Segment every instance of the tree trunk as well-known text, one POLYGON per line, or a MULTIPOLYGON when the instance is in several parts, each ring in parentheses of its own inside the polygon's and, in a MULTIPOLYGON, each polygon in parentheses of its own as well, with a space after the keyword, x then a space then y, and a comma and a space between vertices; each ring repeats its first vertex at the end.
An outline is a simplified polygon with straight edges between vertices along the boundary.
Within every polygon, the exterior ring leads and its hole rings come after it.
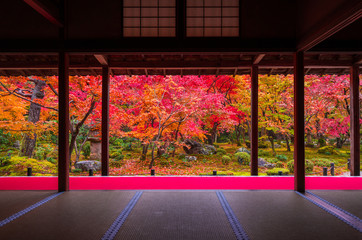
POLYGON ((149 145, 150 144, 143 144, 142 153, 140 161, 141 160, 142 161, 146 160, 147 153, 149 145))
POLYGON ((151 159, 150 166, 149 164, 149 169, 152 169, 154 162, 155 158, 154 157, 155 144, 152 144, 151 159))
POLYGON ((291 150, 289 142, 289 138, 287 135, 285 138, 287 146, 287 151, 290 152, 291 150))
POLYGON ((342 148, 344 141, 339 137, 335 140, 337 140, 336 145, 337 148, 342 148))
MULTIPOLYGON (((24 138, 24 142, 23 147, 21 150, 21 154, 22 156, 26 156, 30 158, 33 156, 33 152, 36 145, 37 136, 34 132, 33 134, 26 134, 24 138)), ((35 82, 35 86, 32 91, 31 100, 33 101, 37 99, 41 99, 44 98, 44 94, 43 89, 46 85, 45 81, 39 80, 33 80, 34 84, 35 82)), ((41 108, 38 104, 31 103, 30 105, 28 117, 28 122, 30 122, 34 123, 38 122, 40 117, 41 108)))

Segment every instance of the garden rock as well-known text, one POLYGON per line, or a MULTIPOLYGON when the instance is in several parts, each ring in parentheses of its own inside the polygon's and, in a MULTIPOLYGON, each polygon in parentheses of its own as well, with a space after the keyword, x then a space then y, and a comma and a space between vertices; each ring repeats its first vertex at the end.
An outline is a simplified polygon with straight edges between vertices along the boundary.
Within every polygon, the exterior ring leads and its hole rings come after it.
POLYGON ((13 146, 14 148, 19 149, 20 149, 20 141, 17 140, 17 142, 16 140, 13 146))
POLYGON ((283 147, 279 144, 274 144, 274 147, 276 148, 280 148, 283 147))
POLYGON ((235 153, 241 152, 245 152, 249 154, 251 154, 250 151, 245 148, 241 147, 242 148, 237 149, 235 153))
POLYGON ((185 142, 186 146, 183 147, 184 151, 188 154, 198 154, 207 155, 211 155, 216 153, 216 149, 214 146, 205 144, 204 145, 200 143, 190 139, 187 139, 185 142))
POLYGON ((197 157, 195 156, 185 156, 185 159, 188 161, 196 161, 197 159, 197 157))
POLYGON ((75 164, 75 168, 80 169, 83 171, 90 171, 88 170, 93 169, 93 171, 97 171, 101 170, 101 162, 97 161, 80 161, 76 163, 75 164))
POLYGON ((258 165, 259 167, 274 168, 275 166, 275 164, 267 162, 266 160, 262 158, 258 158, 258 165))

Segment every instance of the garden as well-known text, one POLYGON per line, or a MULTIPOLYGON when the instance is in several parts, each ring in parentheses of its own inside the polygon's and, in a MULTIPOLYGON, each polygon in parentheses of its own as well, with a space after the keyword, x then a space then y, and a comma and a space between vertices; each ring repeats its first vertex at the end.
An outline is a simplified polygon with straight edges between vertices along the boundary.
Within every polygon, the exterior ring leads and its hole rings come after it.
MULTIPOLYGON (((239 176, 250 176, 250 75, 237 76, 111 76, 110 99, 110 132, 109 153, 110 175, 116 176, 129 175, 149 175, 152 168, 157 175, 212 175, 215 170, 218 175, 239 176)), ((43 77, 37 76, 26 77, 0 77, 0 176, 22 176, 27 174, 27 168, 31 167, 34 176, 50 176, 57 175, 58 150, 58 78, 54 76, 43 77)), ((326 166, 329 170, 334 163, 334 175, 348 175, 348 160, 350 156, 349 140, 350 136, 349 125, 350 106, 349 99, 349 75, 306 75, 305 80, 305 134, 306 175, 322 175, 326 166)), ((260 175, 293 175, 293 143, 294 139, 293 122, 293 75, 259 75, 259 147, 258 151, 260 175)), ((95 175, 100 175, 101 159, 101 89, 102 81, 100 76, 71 76, 70 81, 70 132, 69 142, 71 175, 78 176, 88 175, 91 168, 95 175)))

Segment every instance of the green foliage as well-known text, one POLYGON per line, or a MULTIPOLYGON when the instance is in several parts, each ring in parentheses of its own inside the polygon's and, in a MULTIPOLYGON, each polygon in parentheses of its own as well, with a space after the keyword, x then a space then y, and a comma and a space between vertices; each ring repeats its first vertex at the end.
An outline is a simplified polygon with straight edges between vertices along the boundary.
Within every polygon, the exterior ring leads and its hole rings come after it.
POLYGON ((82 150, 82 155, 86 158, 88 158, 90 155, 90 151, 91 153, 90 148, 90 143, 88 142, 86 142, 83 147, 82 150))
POLYGON ((280 168, 272 168, 274 169, 270 169, 266 171, 267 175, 271 176, 272 175, 279 175, 279 171, 283 172, 282 173, 282 175, 288 175, 290 171, 288 169, 280 168))
POLYGON ((322 147, 326 146, 326 140, 323 138, 319 138, 321 139, 318 139, 319 146, 322 147))
POLYGON ((258 152, 258 156, 265 157, 271 157, 272 155, 272 153, 262 149, 259 149, 258 152))
MULTIPOLYGON (((312 172, 314 167, 314 165, 312 161, 306 160, 305 163, 305 168, 306 172, 312 172)), ((287 163, 287 167, 291 173, 294 173, 294 160, 292 160, 287 163)))
POLYGON ((46 160, 51 163, 56 164, 57 162, 57 160, 51 157, 47 157, 46 160))
POLYGON ((56 174, 56 165, 45 160, 39 160, 23 157, 16 156, 12 156, 9 160, 9 162, 6 166, 2 167, 0 167, 0 173, 1 175, 12 176, 25 176, 27 171, 27 167, 31 167, 34 174, 39 176, 44 175, 52 175, 56 174))
POLYGON ((231 159, 229 156, 225 155, 221 157, 223 158, 221 159, 223 164, 225 165, 230 164, 228 163, 232 160, 231 159))
POLYGON ((270 163, 274 163, 275 165, 278 161, 279 163, 279 160, 275 158, 270 158, 266 160, 270 163))
POLYGON ((258 144, 258 148, 268 148, 268 143, 265 141, 259 141, 258 144))
POLYGON ((48 154, 54 150, 50 145, 46 144, 45 144, 41 146, 39 146, 35 149, 35 153, 34 154, 36 159, 43 160, 47 159, 48 154))
POLYGON ((124 155, 123 155, 121 150, 119 149, 112 149, 112 152, 110 154, 110 158, 112 158, 114 160, 119 161, 124 159, 124 155))
POLYGON ((281 155, 276 155, 276 157, 279 161, 286 162, 288 159, 286 155, 280 154, 281 155))
POLYGON ((250 161, 250 159, 251 159, 249 154, 245 152, 237 152, 239 153, 235 153, 234 156, 239 163, 243 165, 249 165, 250 161))
POLYGON ((327 159, 321 158, 316 158, 318 159, 313 159, 312 162, 313 162, 315 166, 324 167, 329 167, 331 163, 331 161, 327 159))
POLYGON ((82 169, 78 169, 76 168, 71 170, 73 171, 71 172, 76 173, 81 173, 82 171, 82 169))
POLYGON ((320 148, 319 148, 317 152, 321 154, 330 155, 339 155, 338 151, 335 150, 333 146, 325 146, 320 148))
POLYGON ((226 155, 227 153, 225 149, 221 148, 220 148, 218 149, 217 150, 217 154, 226 155))
MULTIPOLYGON (((275 167, 278 168, 284 168, 284 163, 280 161, 279 161, 274 164, 276 164, 275 167)), ((269 160, 269 162, 270 162, 270 161, 269 160)))
POLYGON ((9 133, 5 133, 3 129, 0 129, 0 149, 5 149, 12 146, 14 144, 15 140, 16 140, 14 136, 13 136, 9 133))

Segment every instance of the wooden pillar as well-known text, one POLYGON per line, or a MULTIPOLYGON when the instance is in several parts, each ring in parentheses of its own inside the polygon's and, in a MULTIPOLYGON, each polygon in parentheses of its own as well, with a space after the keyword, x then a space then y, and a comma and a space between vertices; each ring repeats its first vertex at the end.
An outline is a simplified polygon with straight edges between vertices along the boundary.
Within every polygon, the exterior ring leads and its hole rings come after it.
POLYGON ((305 192, 305 155, 304 138, 305 134, 304 117, 304 52, 296 52, 294 55, 294 191, 305 192))
POLYGON ((109 82, 110 84, 109 67, 107 66, 103 66, 102 69, 102 160, 101 158, 102 164, 102 176, 108 176, 109 174, 109 82))
POLYGON ((68 53, 60 52, 59 55, 59 64, 58 73, 59 77, 58 81, 59 93, 59 107, 58 138, 58 191, 60 192, 69 190, 69 133, 69 58, 68 53))
POLYGON ((258 174, 258 66, 254 65, 253 65, 251 69, 251 142, 251 175, 253 175, 257 176, 258 174))
POLYGON ((350 121, 351 143, 350 147, 351 157, 351 168, 350 170, 351 176, 360 176, 360 127, 359 120, 360 116, 359 95, 359 65, 353 65, 350 69, 350 121))

